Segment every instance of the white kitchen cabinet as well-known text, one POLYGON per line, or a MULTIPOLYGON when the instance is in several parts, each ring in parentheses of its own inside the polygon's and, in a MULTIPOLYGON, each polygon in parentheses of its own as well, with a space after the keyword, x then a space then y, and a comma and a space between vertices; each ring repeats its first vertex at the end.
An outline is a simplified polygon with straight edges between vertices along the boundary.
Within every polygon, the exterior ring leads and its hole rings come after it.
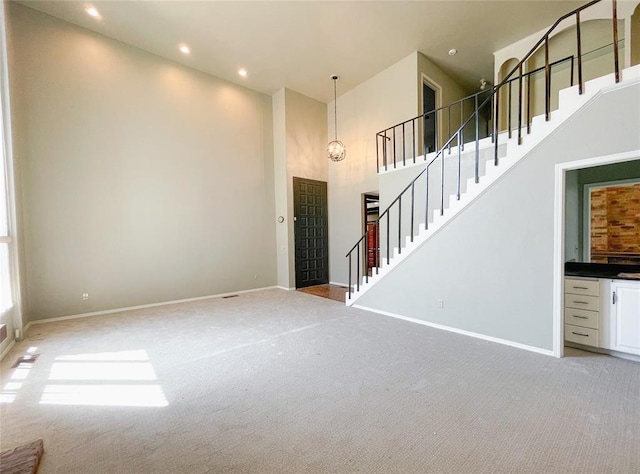
POLYGON ((564 337, 567 342, 595 347, 599 347, 600 333, 600 311, 601 307, 600 288, 600 283, 598 279, 573 277, 565 279, 564 312, 564 337))
POLYGON ((635 281, 617 280, 611 281, 611 300, 609 316, 610 318, 611 331, 610 335, 611 341, 611 349, 622 352, 640 355, 640 282, 635 281))

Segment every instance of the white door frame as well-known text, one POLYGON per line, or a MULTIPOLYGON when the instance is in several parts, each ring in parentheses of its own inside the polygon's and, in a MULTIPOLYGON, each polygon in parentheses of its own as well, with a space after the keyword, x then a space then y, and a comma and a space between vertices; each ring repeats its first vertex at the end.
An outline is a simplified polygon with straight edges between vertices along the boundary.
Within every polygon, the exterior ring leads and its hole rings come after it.
MULTIPOLYGON (((420 108, 423 114, 428 111, 424 111, 424 85, 426 85, 430 88, 435 91, 436 110, 442 107, 442 87, 435 81, 424 73, 421 73, 422 80, 420 90, 420 108)), ((442 141, 447 139, 443 137, 441 121, 436 119, 436 148, 438 148, 442 145, 442 141)))
POLYGON ((567 171, 598 166, 608 164, 630 161, 640 159, 640 149, 632 151, 575 161, 557 164, 555 168, 554 219, 554 247, 553 302, 553 356, 558 357, 564 357, 563 296, 564 268, 565 202, 565 180, 567 171))

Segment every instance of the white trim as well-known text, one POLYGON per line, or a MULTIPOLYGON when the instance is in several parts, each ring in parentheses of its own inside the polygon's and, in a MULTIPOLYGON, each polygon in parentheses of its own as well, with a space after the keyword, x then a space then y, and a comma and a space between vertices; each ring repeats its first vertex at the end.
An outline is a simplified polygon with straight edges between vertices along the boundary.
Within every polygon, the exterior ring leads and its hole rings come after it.
POLYGON ((275 288, 286 291, 293 291, 297 289, 294 287, 289 287, 289 288, 282 286, 279 285, 275 287, 275 288))
POLYGON ((15 344, 15 340, 12 340, 8 346, 0 355, 0 360, 1 362, 4 358, 11 350, 14 346, 15 344))
POLYGON ((329 284, 332 285, 340 286, 348 288, 348 284, 346 283, 331 281, 330 280, 329 284))
MULTIPOLYGON (((421 74, 422 81, 422 85, 426 85, 436 92, 436 109, 442 107, 442 93, 443 89, 441 85, 423 72, 421 74)), ((421 101, 420 106, 423 114, 428 111, 424 111, 424 90, 421 86, 420 93, 420 97, 421 101)))
MULTIPOLYGON (((423 72, 421 72, 421 78, 422 80, 420 90, 420 109, 422 114, 429 112, 424 110, 424 86, 425 84, 430 88, 435 91, 436 110, 442 107, 442 99, 443 89, 441 85, 423 72)), ((441 145, 441 141, 444 140, 441 128, 442 124, 437 120, 436 121, 436 152, 441 145)), ((420 132, 424 134, 424 131, 420 132)))
POLYGON ((554 203, 554 217, 553 284, 552 293, 553 297, 552 306, 553 324, 552 328, 553 346, 553 356, 560 358, 564 356, 563 331, 563 313, 562 309, 564 304, 563 297, 564 252, 565 216, 565 182, 566 172, 560 165, 556 165, 554 203), (562 245, 557 244, 561 241, 562 245))
POLYGON ((89 317, 111 314, 141 309, 191 302, 209 299, 254 292, 279 288, 275 286, 271 286, 254 289, 243 290, 199 297, 168 301, 120 308, 78 314, 58 317, 42 319, 31 321, 26 325, 23 331, 23 336, 32 325, 89 317))
POLYGON ((486 335, 456 328, 442 325, 422 320, 404 316, 393 313, 353 304, 353 307, 364 310, 399 319, 454 333, 504 345, 548 356, 554 356, 553 351, 532 346, 486 335))
POLYGON ((13 310, 12 319, 14 328, 22 328, 24 324, 22 306, 22 295, 19 259, 20 249, 20 231, 17 224, 18 209, 15 175, 12 135, 11 108, 11 97, 9 87, 9 83, 6 22, 7 23, 5 8, 6 3, 2 2, 0 6, 0 103, 1 108, 0 113, 0 131, 3 135, 2 139, 5 167, 5 174, 7 197, 7 208, 10 240, 9 245, 9 260, 13 310))
POLYGON ((563 357, 564 353, 563 314, 563 288, 564 266, 564 221, 565 179, 566 171, 593 167, 602 165, 636 160, 640 159, 640 149, 626 152, 556 164, 555 169, 554 223, 553 280, 553 338, 554 344, 553 353, 554 357, 563 357))

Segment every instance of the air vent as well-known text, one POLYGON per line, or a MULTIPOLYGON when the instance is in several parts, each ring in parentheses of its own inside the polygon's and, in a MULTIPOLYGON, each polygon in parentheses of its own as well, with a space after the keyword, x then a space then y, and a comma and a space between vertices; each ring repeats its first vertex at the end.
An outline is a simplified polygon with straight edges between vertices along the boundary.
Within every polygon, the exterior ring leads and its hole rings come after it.
POLYGON ((221 297, 224 299, 239 297, 238 296, 237 294, 233 295, 228 295, 221 297))

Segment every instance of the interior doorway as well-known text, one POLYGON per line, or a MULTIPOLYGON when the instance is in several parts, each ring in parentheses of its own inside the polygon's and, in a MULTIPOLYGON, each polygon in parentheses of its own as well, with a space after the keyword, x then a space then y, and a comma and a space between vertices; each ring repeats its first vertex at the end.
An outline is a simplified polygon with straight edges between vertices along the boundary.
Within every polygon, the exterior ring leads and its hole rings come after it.
MULTIPOLYGON (((564 289, 565 261, 575 261, 582 253, 580 242, 587 239, 579 234, 584 228, 579 216, 584 214, 580 212, 579 201, 581 185, 575 170, 594 170, 599 173, 596 169, 608 165, 619 164, 627 162, 637 162, 640 157, 640 149, 616 154, 560 163, 555 165, 554 222, 554 244, 553 259, 554 263, 553 286, 553 355, 557 357, 564 357, 564 289)), ((598 178, 594 182, 605 180, 598 178)))
POLYGON ((302 288, 310 286, 325 284, 329 283, 328 258, 328 219, 327 186, 326 182, 293 177, 294 217, 295 267, 295 280, 296 288, 302 288))
MULTIPOLYGON (((437 151, 438 140, 437 139, 437 112, 425 116, 423 121, 424 133, 424 148, 427 153, 437 151)), ((437 87, 424 78, 423 83, 423 113, 426 114, 429 112, 434 111, 437 107, 437 87)))
POLYGON ((379 266, 380 256, 379 241, 377 221, 379 217, 379 195, 377 192, 363 193, 363 230, 367 236, 367 240, 365 248, 367 252, 362 261, 365 263, 365 274, 371 276, 374 268, 379 266))

